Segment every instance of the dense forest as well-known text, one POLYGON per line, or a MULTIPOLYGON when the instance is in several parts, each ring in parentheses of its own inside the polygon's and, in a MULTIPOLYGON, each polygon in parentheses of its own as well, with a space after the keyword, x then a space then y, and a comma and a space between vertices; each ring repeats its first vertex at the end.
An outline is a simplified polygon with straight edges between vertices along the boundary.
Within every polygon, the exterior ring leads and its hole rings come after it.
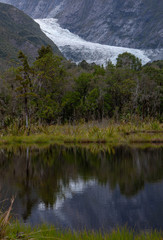
POLYGON ((88 64, 85 60, 77 65, 53 54, 53 52, 50 46, 43 46, 38 52, 38 56, 31 66, 28 61, 28 59, 23 52, 19 52, 18 57, 20 62, 19 66, 15 68, 11 68, 0 76, 0 128, 7 127, 16 122, 20 127, 26 124, 26 128, 31 123, 45 124, 66 123, 68 122, 73 123, 80 121, 100 120, 113 118, 117 121, 123 119, 128 120, 135 116, 143 119, 147 117, 156 118, 161 122, 163 119, 163 61, 158 61, 142 66, 141 61, 133 55, 128 53, 124 53, 118 56, 116 67, 110 61, 105 68, 94 64, 88 64))

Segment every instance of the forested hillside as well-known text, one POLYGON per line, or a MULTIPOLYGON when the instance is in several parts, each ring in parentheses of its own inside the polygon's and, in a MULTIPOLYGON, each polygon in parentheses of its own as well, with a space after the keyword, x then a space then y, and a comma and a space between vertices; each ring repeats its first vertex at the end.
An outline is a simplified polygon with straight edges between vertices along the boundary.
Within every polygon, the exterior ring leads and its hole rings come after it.
POLYGON ((14 7, 7 4, 0 3, 0 70, 7 69, 8 66, 16 65, 17 59, 18 51, 21 50, 28 56, 30 61, 33 61, 37 55, 37 51, 42 45, 46 45, 50 44, 53 50, 57 55, 61 55, 59 50, 51 40, 47 38, 45 34, 41 31, 39 25, 31 18, 19 10, 14 7))

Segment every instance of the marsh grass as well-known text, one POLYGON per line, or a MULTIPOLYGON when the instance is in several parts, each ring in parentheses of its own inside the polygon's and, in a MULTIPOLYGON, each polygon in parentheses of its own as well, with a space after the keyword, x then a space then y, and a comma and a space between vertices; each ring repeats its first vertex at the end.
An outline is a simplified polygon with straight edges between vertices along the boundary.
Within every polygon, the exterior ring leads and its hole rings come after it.
POLYGON ((52 125, 48 126, 36 125, 30 125, 30 136, 27 136, 27 130, 23 127, 18 130, 17 125, 4 129, 0 131, 0 144, 17 143, 23 143, 30 144, 34 143, 39 144, 64 143, 112 143, 116 144, 141 143, 146 143, 150 142, 157 143, 163 143, 163 125, 155 120, 148 121, 124 122, 117 123, 113 121, 106 121, 100 122, 81 123, 74 125, 67 124, 63 125, 52 125))

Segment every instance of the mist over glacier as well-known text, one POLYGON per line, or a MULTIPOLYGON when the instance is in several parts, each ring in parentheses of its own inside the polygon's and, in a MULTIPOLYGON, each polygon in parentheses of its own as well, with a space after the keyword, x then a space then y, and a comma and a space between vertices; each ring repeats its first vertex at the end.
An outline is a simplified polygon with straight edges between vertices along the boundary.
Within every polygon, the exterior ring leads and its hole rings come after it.
POLYGON ((89 63, 93 63, 94 62, 99 65, 104 65, 104 67, 109 60, 114 64, 116 64, 116 60, 119 54, 121 54, 125 52, 128 52, 134 55, 142 60, 142 64, 145 64, 151 60, 147 55, 145 51, 137 49, 120 47, 111 46, 107 45, 103 45, 98 43, 93 43, 85 40, 81 38, 77 35, 70 32, 69 30, 61 28, 61 27, 57 21, 57 19, 51 18, 48 18, 44 19, 35 19, 35 20, 40 26, 40 27, 45 34, 55 43, 66 58, 73 61, 76 63, 82 62, 80 61, 85 60, 89 63))

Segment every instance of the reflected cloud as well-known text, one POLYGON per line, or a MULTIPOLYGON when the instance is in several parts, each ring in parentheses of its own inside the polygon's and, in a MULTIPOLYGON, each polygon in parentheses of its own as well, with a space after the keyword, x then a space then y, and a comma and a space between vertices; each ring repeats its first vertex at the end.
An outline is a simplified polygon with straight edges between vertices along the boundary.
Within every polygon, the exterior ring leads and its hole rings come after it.
POLYGON ((56 201, 53 205, 52 209, 51 206, 47 206, 42 202, 41 201, 38 205, 38 210, 43 211, 47 210, 45 209, 51 210, 51 209, 55 210, 55 211, 60 209, 63 205, 66 199, 72 199, 75 194, 81 194, 89 187, 91 187, 95 185, 96 184, 96 180, 89 180, 85 182, 83 179, 80 178, 76 180, 75 181, 71 179, 69 182, 68 186, 65 187, 62 181, 60 181, 60 191, 57 196, 56 201))

